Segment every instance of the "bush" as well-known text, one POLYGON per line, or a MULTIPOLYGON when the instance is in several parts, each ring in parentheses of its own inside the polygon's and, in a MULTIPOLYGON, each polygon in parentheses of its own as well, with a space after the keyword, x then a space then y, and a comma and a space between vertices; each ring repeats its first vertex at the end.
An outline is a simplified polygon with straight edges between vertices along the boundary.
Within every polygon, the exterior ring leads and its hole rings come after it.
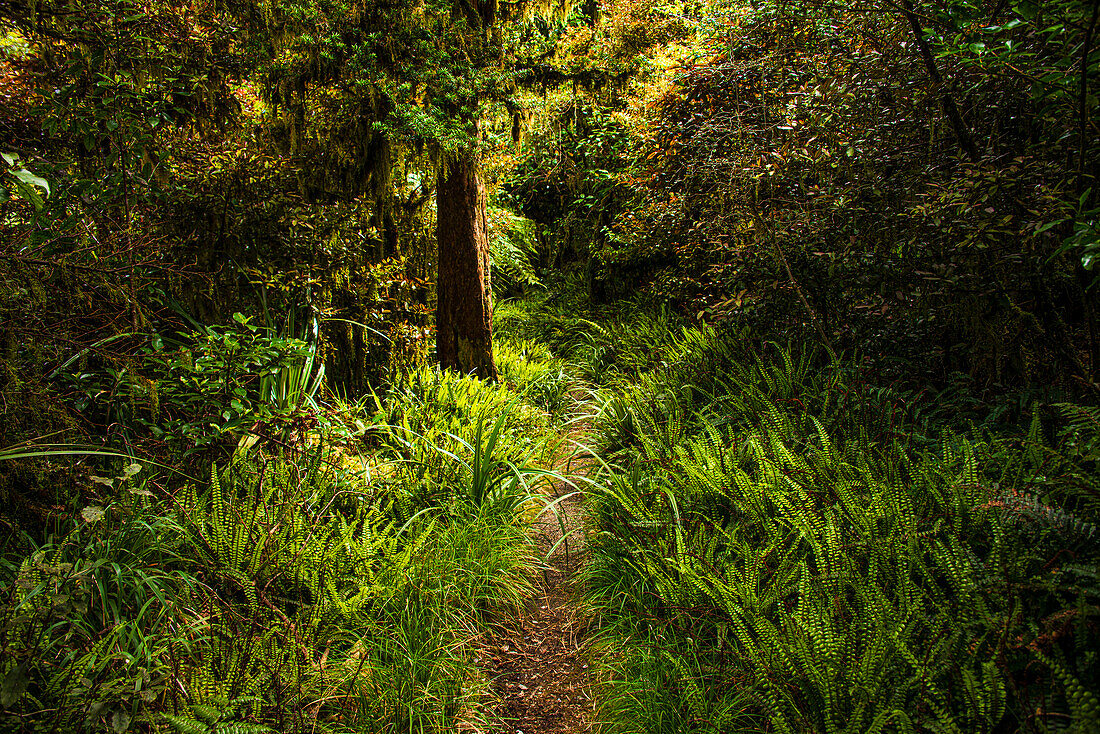
POLYGON ((133 365, 63 374, 71 386, 73 408, 121 430, 125 439, 164 442, 174 452, 185 456, 215 448, 221 443, 235 444, 243 437, 256 434, 284 440, 316 418, 317 406, 313 401, 325 373, 317 361, 317 343, 279 334, 274 328, 256 326, 239 312, 228 326, 204 326, 170 341, 154 334, 133 365))

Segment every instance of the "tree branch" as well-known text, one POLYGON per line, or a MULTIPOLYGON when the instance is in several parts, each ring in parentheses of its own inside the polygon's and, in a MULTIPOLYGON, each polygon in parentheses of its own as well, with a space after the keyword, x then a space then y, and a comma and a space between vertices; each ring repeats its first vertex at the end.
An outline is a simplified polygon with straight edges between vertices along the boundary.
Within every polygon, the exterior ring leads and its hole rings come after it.
POLYGON ((913 8, 911 0, 901 0, 902 11, 910 26, 918 49, 933 83, 941 91, 941 105, 951 125, 959 145, 971 161, 977 161, 980 156, 954 100, 937 67, 929 42, 925 37, 919 20, 913 8))

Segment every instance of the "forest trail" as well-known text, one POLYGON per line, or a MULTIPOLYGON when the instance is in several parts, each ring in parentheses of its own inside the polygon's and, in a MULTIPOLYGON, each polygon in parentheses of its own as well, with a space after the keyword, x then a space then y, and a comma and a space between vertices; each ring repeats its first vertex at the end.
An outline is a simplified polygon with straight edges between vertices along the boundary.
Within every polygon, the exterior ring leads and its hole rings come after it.
MULTIPOLYGON (((496 707, 500 730, 509 734, 572 734, 592 731, 593 701, 589 694, 589 666, 583 643, 586 626, 574 602, 577 574, 585 558, 583 527, 583 501, 577 482, 557 481, 547 492, 547 501, 558 500, 556 514, 547 510, 533 522, 532 530, 540 556, 545 557, 554 548, 525 611, 496 625, 482 655, 489 658, 482 663, 493 681, 492 688, 499 701, 496 707)), ((564 476, 583 475, 593 460, 583 451, 564 460, 555 470, 564 476)), ((582 431, 574 439, 585 439, 587 434, 582 431)))

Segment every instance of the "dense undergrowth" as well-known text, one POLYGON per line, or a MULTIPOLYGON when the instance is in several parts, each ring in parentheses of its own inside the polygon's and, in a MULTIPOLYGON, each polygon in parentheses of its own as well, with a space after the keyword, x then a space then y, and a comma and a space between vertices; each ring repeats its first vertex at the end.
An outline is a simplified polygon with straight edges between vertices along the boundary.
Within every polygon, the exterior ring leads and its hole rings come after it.
POLYGON ((9 537, 1 558, 5 598, 0 608, 2 729, 12 731, 176 731, 180 732, 449 731, 484 728, 491 697, 469 647, 490 621, 522 602, 539 565, 526 525, 542 506, 534 499, 560 446, 550 413, 520 397, 524 391, 557 405, 551 370, 521 352, 502 349, 502 365, 515 390, 432 370, 421 370, 360 404, 335 406, 339 421, 315 432, 294 451, 261 445, 209 464, 205 481, 191 481, 167 494, 148 467, 129 463, 115 476, 91 476, 90 503, 49 536, 9 537))
POLYGON ((672 315, 629 306, 593 311, 569 288, 498 308, 500 385, 425 368, 412 370, 355 404, 331 398, 312 430, 212 457, 202 478, 168 481, 150 464, 125 464, 106 476, 91 476, 83 507, 46 535, 10 536, 2 552, 5 600, 0 610, 3 727, 16 731, 351 732, 490 730, 498 724, 473 644, 494 621, 524 602, 540 564, 527 525, 546 505, 537 495, 577 436, 578 401, 598 407, 588 439, 598 454, 588 498, 590 559, 583 575, 599 728, 605 732, 1092 731, 1100 720, 1097 696, 1100 526, 1100 413, 1048 390, 987 398, 962 376, 940 389, 884 381, 873 363, 808 345, 764 343, 746 331, 688 325, 672 315))
MULTIPOLYGON (((617 353, 595 429, 604 467, 590 502, 592 556, 586 572, 586 604, 594 620, 599 720, 608 732, 1093 731, 1100 723, 1100 710, 1092 682, 1100 678, 1097 629, 1100 486, 1095 473, 1100 424, 1095 409, 1028 396, 1007 397, 981 406, 965 388, 932 393, 878 384, 856 361, 809 347, 755 343, 746 333, 679 327, 665 318, 635 319, 630 329, 605 325, 596 332, 620 337, 599 346, 617 353)), ((574 336, 574 347, 589 356, 588 372, 608 374, 586 337, 574 336)), ((530 327, 561 335, 573 327, 553 313, 530 327)))

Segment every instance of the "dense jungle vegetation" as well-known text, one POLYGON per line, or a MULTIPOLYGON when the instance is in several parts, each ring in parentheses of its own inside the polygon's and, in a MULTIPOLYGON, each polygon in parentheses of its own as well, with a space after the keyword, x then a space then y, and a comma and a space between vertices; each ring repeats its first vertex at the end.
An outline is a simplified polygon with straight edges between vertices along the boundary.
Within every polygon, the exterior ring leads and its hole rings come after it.
MULTIPOLYGON (((620 732, 624 733, 1100 732, 1100 0, 764 0, 588 0, 578 5, 510 0, 5 0, 0 9, 0 732, 620 732), (584 632, 576 714, 507 715, 536 683, 503 685, 504 629, 539 608, 569 543, 583 555, 558 595, 584 632), (533 528, 559 525, 549 548, 533 528)), ((552 671, 534 643, 521 654, 552 671)))

